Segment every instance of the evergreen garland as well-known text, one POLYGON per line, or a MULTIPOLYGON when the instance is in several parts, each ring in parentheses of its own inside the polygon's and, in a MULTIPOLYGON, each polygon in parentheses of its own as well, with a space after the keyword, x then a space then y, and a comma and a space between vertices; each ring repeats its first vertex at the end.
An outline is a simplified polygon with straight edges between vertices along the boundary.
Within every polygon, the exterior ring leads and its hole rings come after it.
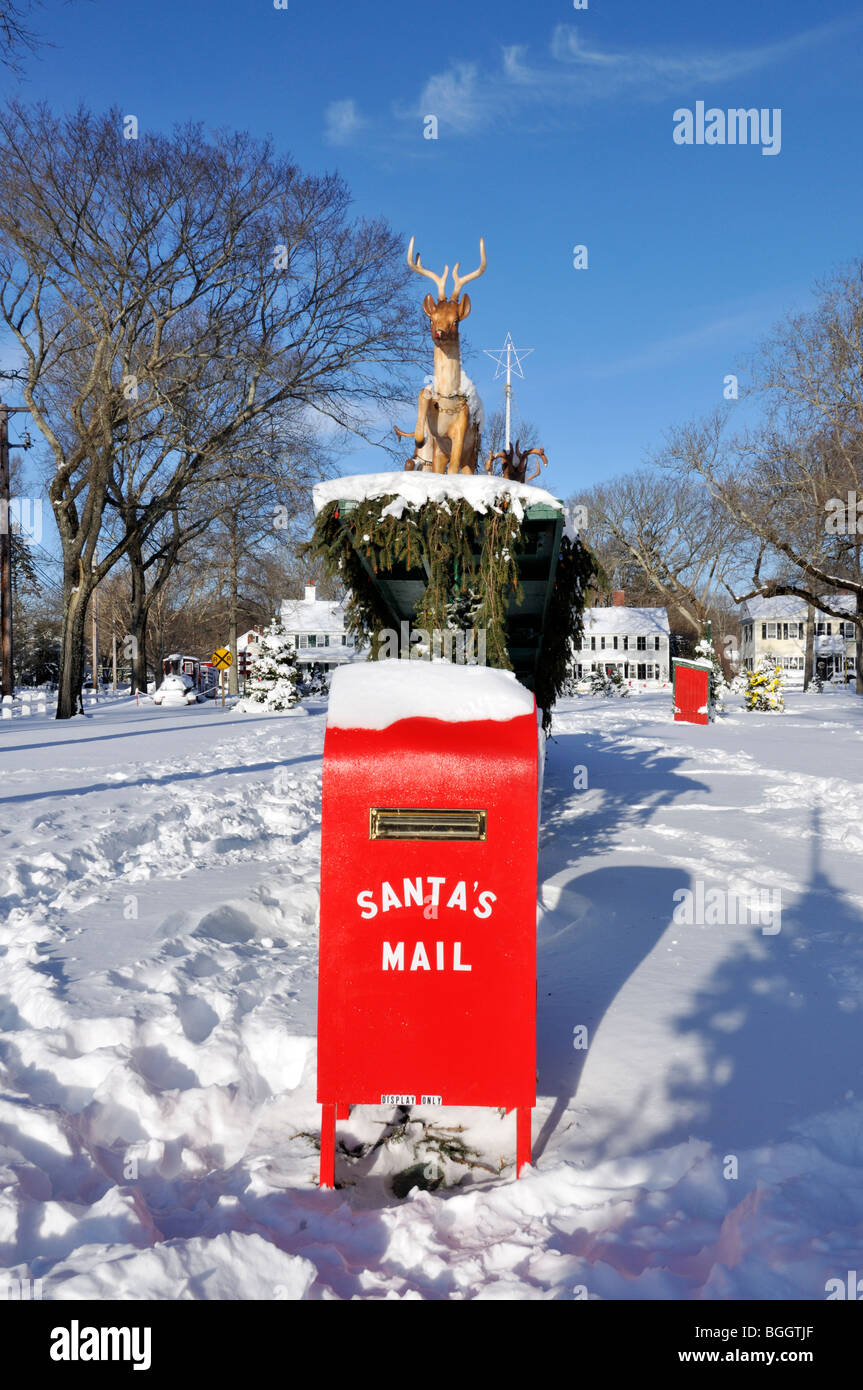
MULTIPOLYGON (((512 670, 507 643, 507 614, 511 600, 520 603, 523 597, 518 574, 518 557, 525 543, 518 513, 505 495, 497 499, 497 510, 479 514, 464 497, 407 509, 398 496, 362 500, 341 516, 338 502, 330 502, 318 513, 312 538, 303 549, 308 558, 322 562, 327 578, 338 579, 347 591, 346 628, 358 644, 371 646, 371 659, 379 658, 381 631, 398 625, 371 577, 402 567, 417 572, 426 586, 413 616, 413 626, 431 632, 486 630, 486 663, 493 668, 512 670), (400 515, 385 514, 390 505, 400 515)), ((552 594, 549 603, 535 690, 546 730, 550 726, 552 706, 566 684, 571 639, 580 645, 586 590, 602 576, 592 555, 580 542, 563 537, 552 594)))
POLYGON ((606 577, 594 555, 578 540, 573 542, 563 535, 553 589, 549 603, 535 690, 537 703, 543 711, 543 729, 548 732, 551 722, 551 712, 559 695, 565 692, 571 672, 572 652, 580 649, 583 635, 583 616, 588 590, 607 584, 606 577))

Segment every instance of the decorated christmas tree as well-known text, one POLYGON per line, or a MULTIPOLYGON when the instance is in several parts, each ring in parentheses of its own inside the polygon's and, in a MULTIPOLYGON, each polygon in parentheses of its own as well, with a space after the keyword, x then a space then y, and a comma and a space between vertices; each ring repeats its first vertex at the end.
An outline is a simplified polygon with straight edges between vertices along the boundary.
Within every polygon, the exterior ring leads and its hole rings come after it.
POLYGON ((280 618, 276 617, 264 631, 261 641, 260 653, 253 663, 245 695, 237 708, 246 712, 253 710, 285 711, 297 704, 299 697, 297 686, 298 673, 294 650, 280 618))
POLYGON ((784 700, 782 692, 782 683, 783 677, 781 667, 768 658, 762 658, 757 668, 747 673, 747 682, 744 697, 746 708, 750 710, 769 712, 784 712, 784 700))

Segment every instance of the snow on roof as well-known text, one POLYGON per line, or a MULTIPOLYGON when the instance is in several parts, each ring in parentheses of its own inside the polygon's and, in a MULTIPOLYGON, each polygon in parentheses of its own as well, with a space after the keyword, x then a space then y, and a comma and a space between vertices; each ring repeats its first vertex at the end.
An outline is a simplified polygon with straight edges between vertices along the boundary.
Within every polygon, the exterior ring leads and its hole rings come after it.
POLYGON ((343 601, 311 600, 283 600, 281 606, 281 620, 288 633, 318 632, 323 633, 345 633, 345 610, 343 601))
POLYGON ((599 634, 640 635, 669 635, 669 624, 666 607, 643 608, 645 607, 614 606, 588 608, 584 610, 584 632, 589 635, 599 634))
POLYGON ((484 474, 438 474, 417 471, 399 472, 364 474, 328 480, 317 484, 313 487, 314 506, 317 514, 330 502, 342 499, 360 501, 396 495, 397 500, 382 509, 382 515, 401 516, 406 508, 415 509, 430 501, 466 499, 479 512, 496 509, 497 499, 505 495, 519 508, 542 503, 564 513, 564 504, 545 489, 484 474))
POLYGON ((785 618, 806 618, 807 603, 794 595, 765 598, 757 597, 744 601, 741 605, 741 616, 743 620, 755 620, 785 618))
MULTIPOLYGON (((740 605, 741 619, 746 620, 768 620, 795 618, 805 620, 808 606, 806 600, 794 595, 785 595, 766 598, 756 597, 745 601, 740 605)), ((825 600, 838 610, 853 615, 856 608, 856 597, 852 594, 838 594, 830 597, 824 596, 825 600)))
POLYGON ((333 676, 329 695, 328 727, 383 729, 403 719, 418 717, 436 718, 448 722, 464 722, 485 719, 504 721, 535 712, 534 695, 518 682, 514 673, 480 666, 463 666, 442 662, 391 659, 365 662, 337 669, 333 676))
POLYGON ((844 654, 846 647, 846 639, 836 634, 828 635, 824 634, 814 636, 814 651, 819 655, 844 654))

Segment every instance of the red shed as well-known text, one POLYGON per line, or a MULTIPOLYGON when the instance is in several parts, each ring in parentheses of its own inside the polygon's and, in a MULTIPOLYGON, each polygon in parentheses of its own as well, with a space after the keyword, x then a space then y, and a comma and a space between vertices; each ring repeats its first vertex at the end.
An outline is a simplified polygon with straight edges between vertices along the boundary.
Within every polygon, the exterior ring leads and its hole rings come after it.
POLYGON ((674 658, 674 720, 699 724, 708 724, 710 715, 709 683, 711 666, 708 661, 695 659, 691 660, 674 658))

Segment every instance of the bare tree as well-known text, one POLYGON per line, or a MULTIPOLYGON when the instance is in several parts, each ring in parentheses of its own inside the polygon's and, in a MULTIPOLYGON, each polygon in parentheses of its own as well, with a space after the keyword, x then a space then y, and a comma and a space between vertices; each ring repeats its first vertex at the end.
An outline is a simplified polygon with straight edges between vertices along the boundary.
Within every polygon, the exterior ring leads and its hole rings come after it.
POLYGON ((54 465, 49 490, 64 558, 64 627, 57 717, 73 715, 83 679, 83 617, 94 585, 178 509, 198 474, 240 441, 253 423, 292 402, 344 428, 363 430, 365 413, 405 394, 401 370, 416 359, 400 246, 385 223, 348 221, 349 194, 337 176, 307 177, 265 142, 243 134, 220 134, 207 141, 198 125, 126 140, 119 110, 97 117, 84 109, 56 119, 44 105, 31 109, 12 102, 0 118, 0 313, 22 350, 25 402, 49 447, 54 465), (96 555, 122 440, 141 452, 135 480, 142 500, 135 518, 96 555))
MULTIPOLYGON (((863 261, 820 286, 818 303, 812 314, 792 316, 778 327, 752 363, 752 395, 764 406, 763 422, 736 437, 727 436, 727 417, 720 413, 674 430, 662 460, 681 480, 700 479, 728 518, 745 533, 749 579, 728 588, 737 603, 755 596, 797 595, 809 606, 856 624, 856 690, 863 694, 863 460, 863 261), (855 596, 855 611, 851 615, 837 599, 842 592, 855 596)), ((812 654, 807 650, 805 678, 811 678, 812 654)))
POLYGON ((682 484, 676 479, 643 469, 576 495, 571 501, 585 505, 588 521, 584 538, 598 556, 607 575, 615 577, 631 594, 637 583, 641 595, 675 608, 692 636, 700 636, 721 592, 722 581, 734 565, 734 545, 737 529, 728 521, 706 487, 694 483, 682 484))

